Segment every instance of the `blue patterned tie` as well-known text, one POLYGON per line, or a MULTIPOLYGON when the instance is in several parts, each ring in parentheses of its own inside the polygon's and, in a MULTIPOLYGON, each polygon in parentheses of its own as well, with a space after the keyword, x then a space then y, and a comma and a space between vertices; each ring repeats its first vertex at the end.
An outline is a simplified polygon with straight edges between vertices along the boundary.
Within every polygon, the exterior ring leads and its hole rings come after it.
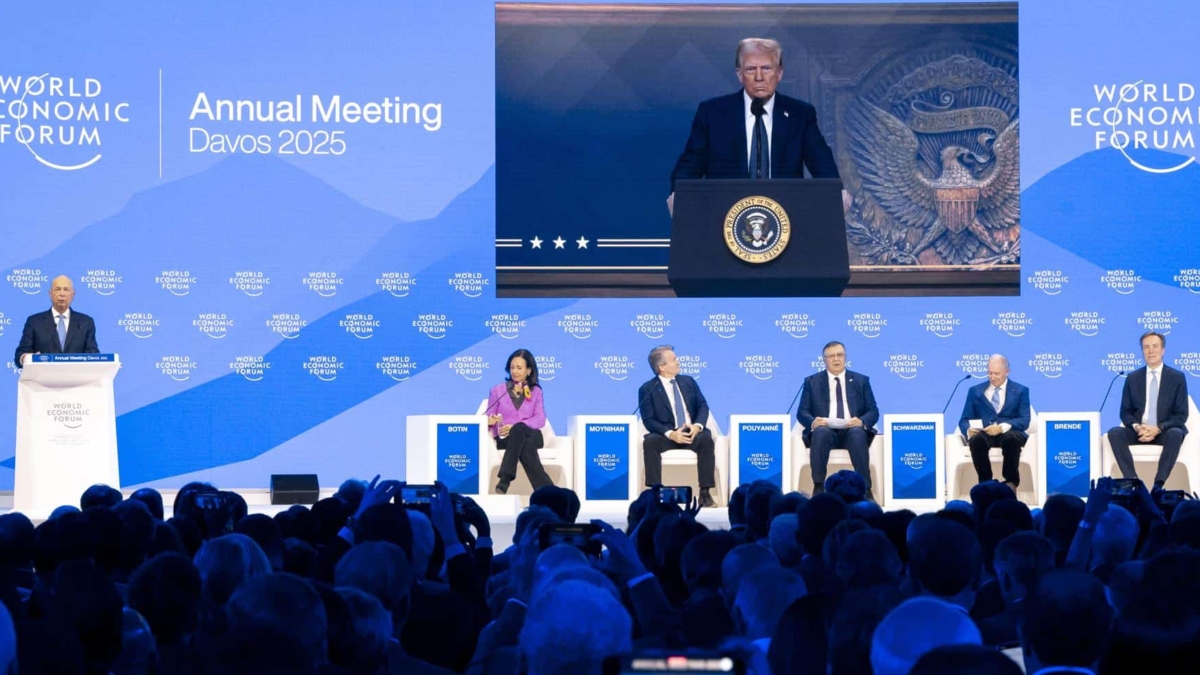
POLYGON ((683 402, 679 385, 676 379, 671 380, 673 388, 673 397, 675 409, 676 421, 676 429, 683 427, 686 422, 686 413, 683 402))
POLYGON ((997 414, 1000 412, 1001 407, 1001 403, 999 391, 998 387, 993 389, 993 394, 992 392, 991 402, 994 409, 997 414))
POLYGON ((1156 372, 1151 372, 1152 377, 1147 398, 1147 422, 1152 426, 1158 427, 1158 418, 1157 399, 1159 395, 1159 381, 1156 372))
POLYGON ((845 410, 843 400, 843 391, 840 379, 840 377, 835 377, 836 414, 837 419, 845 419, 845 410))
POLYGON ((66 330, 65 316, 62 314, 57 315, 57 334, 61 351, 65 352, 66 330))

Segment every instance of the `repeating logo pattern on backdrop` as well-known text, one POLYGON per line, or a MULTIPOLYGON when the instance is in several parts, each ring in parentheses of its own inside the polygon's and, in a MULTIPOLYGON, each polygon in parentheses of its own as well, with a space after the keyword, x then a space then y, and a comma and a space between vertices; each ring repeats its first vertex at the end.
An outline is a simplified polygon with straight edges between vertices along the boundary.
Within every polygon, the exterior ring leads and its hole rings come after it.
POLYGON ((961 320, 954 315, 953 312, 931 312, 925 314, 925 317, 919 321, 919 325, 926 331, 932 333, 940 338, 948 338, 953 336, 955 328, 961 325, 961 320))
POLYGON ((117 288, 123 281, 123 277, 114 270, 108 269, 89 269, 80 278, 80 284, 102 296, 110 296, 115 294, 117 288))
POLYGON ((666 315, 659 313, 638 313, 634 319, 630 321, 630 326, 636 330, 639 334, 651 339, 660 339, 664 337, 666 329, 670 327, 671 321, 664 316, 666 315))
POLYGON ((381 289, 387 292, 394 297, 401 298, 408 297, 417 283, 417 279, 408 272, 391 271, 382 273, 375 281, 375 285, 381 289))
POLYGON ((155 283, 163 289, 178 297, 184 297, 190 294, 192 286, 197 283, 197 278, 187 270, 164 270, 155 279, 155 283))
POLYGON ((1055 269, 1043 269, 1036 270, 1029 276, 1026 279, 1027 284, 1047 295, 1053 296, 1060 294, 1069 282, 1069 276, 1061 270, 1055 269))
POLYGON ((43 285, 49 283, 49 276, 40 269, 34 268, 14 268, 6 277, 7 281, 12 284, 13 288, 27 295, 40 295, 43 291, 43 285))
POLYGON ((234 276, 229 278, 228 283, 238 291, 243 293, 249 297, 259 297, 263 295, 267 287, 271 284, 271 279, 263 271, 236 271, 234 276))
POLYGON ((16 145, 22 147, 21 154, 28 154, 45 167, 60 171, 76 171, 86 169, 102 159, 101 148, 109 128, 130 122, 130 102, 105 96, 103 81, 93 77, 64 77, 48 73, 17 75, 0 73, 0 100, 5 100, 5 117, 0 118, 0 145, 16 145))
POLYGON ((622 355, 604 355, 594 362, 593 366, 595 370, 615 381, 623 381, 627 379, 632 371, 635 369, 636 365, 629 357, 622 355))
POLYGON ((345 363, 338 357, 334 355, 315 355, 309 357, 303 364, 303 368, 312 376, 324 382, 331 382, 336 380, 338 375, 345 367, 345 363))
POLYGON ((811 330, 815 327, 817 322, 808 313, 783 313, 773 324, 783 332, 793 338, 799 339, 803 339, 808 337, 811 330))
POLYGON ((1138 319, 1138 324, 1143 331, 1153 331, 1161 333, 1165 335, 1170 335, 1172 328, 1178 324, 1179 318, 1170 310, 1149 310, 1143 312, 1138 319))
POLYGON ((710 313, 707 318, 702 322, 702 326, 710 333, 714 334, 721 338, 728 339, 736 338, 738 329, 743 326, 743 320, 739 318, 736 313, 710 313))
POLYGON ((1032 317, 1027 316, 1026 312, 1008 311, 1010 312, 1001 312, 992 320, 992 324, 1000 331, 1012 337, 1023 337, 1028 329, 1035 322, 1032 317))
POLYGON ((192 373, 198 368, 199 363, 191 359, 191 357, 186 355, 173 355, 169 356, 163 356, 155 363, 155 368, 162 374, 177 382, 184 382, 189 380, 192 373))
POLYGON ((563 332, 577 339, 582 340, 590 338, 594 330, 599 327, 599 321, 590 314, 586 313, 567 313, 557 322, 557 326, 563 330, 563 332))
POLYGON ((229 365, 230 370, 248 381, 255 382, 262 381, 265 377, 266 372, 271 369, 272 364, 262 356, 249 356, 237 356, 229 365))
POLYGON ((117 321, 117 325, 124 331, 133 334, 136 338, 145 339, 153 337, 155 329, 159 327, 161 322, 153 313, 147 312, 124 313, 124 317, 117 321))
POLYGON ((775 370, 780 367, 780 363, 774 356, 767 354, 746 355, 739 362, 739 368, 743 370, 746 374, 753 376, 756 380, 769 380, 775 375, 775 370))
POLYGON ((1096 311, 1073 311, 1064 320, 1064 324, 1069 328, 1079 334, 1086 337, 1093 337, 1099 334, 1101 328, 1106 322, 1106 318, 1096 311))
POLYGON ((470 355, 454 356, 447 365, 451 371, 469 381, 479 381, 483 379, 485 373, 491 365, 482 356, 470 355))

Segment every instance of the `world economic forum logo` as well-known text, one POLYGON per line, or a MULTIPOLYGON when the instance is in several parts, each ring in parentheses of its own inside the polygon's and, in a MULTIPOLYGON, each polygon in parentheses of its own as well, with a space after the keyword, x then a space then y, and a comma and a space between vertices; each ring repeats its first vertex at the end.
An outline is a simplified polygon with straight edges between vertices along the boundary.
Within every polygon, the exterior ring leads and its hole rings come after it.
POLYGON ((160 326, 160 320, 153 315, 155 314, 149 312, 139 313, 126 313, 123 318, 118 320, 118 326, 123 330, 130 333, 140 339, 152 338, 154 330, 160 326))
POLYGON ((847 326, 864 337, 871 338, 878 338, 882 333, 883 328, 887 326, 888 320, 878 313, 855 313, 851 318, 847 320, 847 326))
POLYGON ((1069 125, 1075 128, 1087 128, 1093 131, 1095 149, 1116 148, 1136 169, 1155 174, 1166 174, 1181 170, 1195 162, 1195 141, 1192 128, 1200 122, 1193 101, 1196 91, 1192 83, 1150 79, 1120 84, 1111 82, 1091 85, 1095 102, 1069 110, 1069 125), (1181 160, 1162 160, 1158 166, 1147 163, 1143 153, 1137 161, 1130 155, 1129 150, 1160 150, 1159 157, 1171 157, 1186 153, 1188 158, 1181 160))
POLYGON ((990 358, 990 354, 972 353, 967 354, 962 354, 960 358, 956 360, 955 364, 963 373, 978 378, 986 377, 988 364, 990 358))
POLYGON ((199 366, 198 362, 192 360, 190 356, 184 355, 162 356, 155 365, 156 369, 162 374, 177 382, 184 382, 189 380, 193 371, 199 366))
POLYGON ((481 381, 490 364, 481 356, 465 355, 452 357, 454 358, 448 362, 448 368, 458 375, 469 381, 481 381))
POLYGON ((604 471, 615 471, 621 464, 621 460, 620 456, 614 453, 598 453, 593 456, 593 463, 604 471))
POLYGON ((630 326, 634 328, 637 332, 651 339, 659 339, 664 337, 666 329, 671 326, 671 321, 665 318, 663 314, 645 313, 637 315, 634 319, 630 321, 630 326))
POLYGON ((915 451, 901 453, 900 460, 901 464, 914 471, 918 471, 924 468, 929 461, 929 457, 927 453, 915 451))
POLYGON ((0 73, 0 101, 5 101, 4 116, 0 118, 0 145, 16 145, 23 148, 20 154, 29 155, 41 165, 59 171, 75 171, 85 169, 97 163, 102 157, 100 150, 110 128, 130 121, 130 103, 105 97, 102 80, 91 77, 63 77, 49 73, 22 75, 0 73))
POLYGON ((731 339, 736 337, 738 328, 742 327, 743 321, 734 313, 710 313, 707 318, 702 323, 703 327, 709 332, 723 339, 731 339))
POLYGON ((554 380, 563 365, 559 358, 555 355, 542 353, 536 357, 536 361, 539 381, 544 381, 549 382, 554 380))
POLYGON ((319 355, 317 356, 310 356, 306 362, 304 362, 303 367, 309 374, 324 382, 331 382, 336 380, 339 373, 344 369, 345 365, 343 361, 336 356, 330 355, 319 355))
POLYGON ((557 324, 567 334, 577 339, 581 340, 591 338, 593 331, 599 326, 599 321, 593 318, 591 314, 587 313, 572 313, 570 314, 564 314, 557 324))
POLYGON ((800 339, 807 338, 812 328, 815 327, 816 321, 806 313, 784 313, 775 322, 775 326, 779 328, 782 332, 793 338, 800 339))
POLYGON ((448 318, 446 314, 428 313, 426 314, 421 314, 412 323, 413 327, 420 333, 432 339, 442 339, 446 337, 449 329, 453 327, 454 321, 448 318))
POLYGON ((309 325, 307 320, 302 319, 299 313, 274 313, 271 318, 266 320, 266 326, 274 333, 279 335, 285 339, 295 339, 299 337, 301 330, 309 325))
POLYGON ((483 293, 485 288, 490 285, 490 278, 485 277, 481 272, 457 272, 448 279, 448 285, 455 291, 469 298, 475 298, 480 297, 483 293))
POLYGON ((266 371, 270 370, 272 364, 262 356, 252 355, 238 356, 229 365, 230 370, 236 374, 251 382, 258 382, 264 379, 266 371))
POLYGON ((318 296, 325 298, 330 298, 335 296, 338 290, 344 283, 344 278, 334 271, 313 271, 308 273, 302 280, 303 285, 318 296))
POLYGON ((748 355, 739 361, 739 368, 749 375, 758 380, 770 380, 780 366, 780 362, 773 356, 768 354, 757 354, 755 355, 748 355))
POLYGON ((1106 323, 1106 319, 1099 312, 1093 311, 1079 311, 1072 312, 1064 319, 1064 323, 1067 327, 1081 335, 1087 337, 1093 337, 1099 334, 1101 327, 1106 323))
POLYGON ((442 462, 456 472, 466 472, 472 465, 472 460, 468 455, 459 453, 448 454, 442 462))
POLYGON ((8 317, 2 312, 0 312, 0 337, 4 336, 6 327, 11 326, 13 322, 12 318, 8 317))
POLYGON ((520 330, 526 326, 526 321, 522 319, 518 314, 512 313, 502 313, 498 314, 492 314, 490 319, 485 322, 485 327, 492 333, 504 339, 510 340, 518 338, 520 334, 520 330))
POLYGON ((1118 269, 1114 270, 1108 270, 1100 277, 1100 281, 1119 294, 1125 295, 1129 295, 1135 292, 1137 284, 1142 281, 1142 277, 1131 269, 1118 269))
POLYGON ((1187 351, 1179 354, 1174 360, 1175 366, 1179 369, 1194 377, 1200 377, 1200 351, 1187 351))
POLYGON ((397 382, 402 382, 407 381, 416 371, 419 365, 410 356, 404 356, 395 355, 391 356, 385 356, 378 361, 375 365, 377 370, 397 382))
POLYGON ((594 364, 594 369, 614 381, 625 381, 636 366, 628 356, 620 355, 602 355, 594 364))
POLYGON ((772 468, 777 459, 771 453, 763 452, 752 452, 746 457, 746 461, 755 468, 761 471, 766 471, 772 468))
POLYGON ((60 403, 53 403, 47 411, 49 417, 55 422, 70 430, 75 430, 82 427, 86 419, 90 418, 91 409, 78 402, 64 402, 60 403))
POLYGON ((1026 333, 1030 325, 1034 323, 1033 319, 1027 316, 1025 312, 1001 312, 992 320, 992 324, 999 330, 1012 337, 1023 337, 1026 333))
POLYGON ((214 339, 222 339, 228 336, 229 330, 234 324, 234 320, 230 318, 224 313, 201 313, 192 323, 200 332, 214 339))
POLYGON ((680 372, 694 379, 700 379, 701 375, 708 367, 708 362, 704 360, 698 355, 681 355, 677 355, 680 365, 680 372))
POLYGON ((244 294, 249 297, 259 297, 263 295, 267 287, 271 284, 271 279, 262 271, 243 270, 235 272, 234 276, 229 278, 228 282, 236 290, 244 294))
POLYGON ((102 296, 110 296, 115 294, 117 288, 123 281, 123 277, 114 270, 108 269, 89 269, 80 279, 81 284, 93 291, 102 296))
POLYGON ((168 292, 178 297, 184 297, 190 294, 192 286, 197 283, 197 278, 187 270, 162 270, 160 274, 155 277, 155 283, 168 292))
POLYGON ((920 358, 917 354, 910 353, 906 353, 889 355, 891 356, 882 363, 885 368, 902 379, 909 380, 915 379, 918 375, 920 370, 925 365, 924 360, 920 358))
POLYGON ((339 321, 339 326, 343 328, 345 332, 359 339, 363 340, 370 339, 374 336, 375 332, 380 326, 380 321, 374 318, 373 314, 367 313, 347 313, 344 318, 339 321))
POLYGON ((41 269, 35 268, 14 268, 6 277, 8 282, 12 284, 13 288, 27 295, 38 295, 42 293, 43 285, 49 282, 49 276, 43 273, 41 269))
POLYGON ((1123 372, 1127 373, 1144 365, 1143 361, 1139 355, 1133 352, 1111 352, 1099 361, 1105 369, 1114 374, 1123 372))
POLYGON ((1082 460, 1081 453, 1071 450, 1059 450, 1054 455, 1054 462, 1069 470, 1074 470, 1082 460))
POLYGON ((1161 333, 1165 335, 1170 335, 1172 328, 1178 324, 1179 318, 1173 314, 1171 310, 1152 310, 1143 312, 1142 316, 1138 318, 1138 323, 1143 331, 1153 331, 1161 333))
POLYGON ((1026 280, 1027 284, 1047 295, 1060 295, 1064 288, 1069 282, 1069 277, 1062 270, 1054 269, 1045 269, 1041 270, 1035 270, 1026 280))
POLYGON ((933 312, 925 314, 925 318, 920 320, 919 324, 925 331, 930 332, 940 338, 947 338, 952 337, 955 329, 961 324, 961 320, 954 316, 953 312, 933 312))
POLYGON ((1180 270, 1179 274, 1174 276, 1174 280, 1182 288, 1194 294, 1200 294, 1200 268, 1185 268, 1180 270))
POLYGON ((390 272, 383 272, 375 281, 375 285, 388 293, 394 297, 401 298, 408 297, 417 283, 417 279, 409 272, 392 271, 390 272))
POLYGON ((1069 359, 1065 357, 1060 353, 1037 353, 1033 358, 1028 361, 1028 366, 1037 372, 1042 374, 1049 379, 1056 379, 1062 377, 1070 363, 1069 359))

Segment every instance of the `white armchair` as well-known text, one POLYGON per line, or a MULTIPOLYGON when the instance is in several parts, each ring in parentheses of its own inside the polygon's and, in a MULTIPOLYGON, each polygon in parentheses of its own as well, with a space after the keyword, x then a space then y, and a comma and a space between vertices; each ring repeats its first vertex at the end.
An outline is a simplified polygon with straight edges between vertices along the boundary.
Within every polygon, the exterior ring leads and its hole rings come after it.
MULTIPOLYGON (((1200 414, 1193 398, 1189 395, 1188 402, 1189 411, 1186 426, 1188 432, 1184 439, 1176 466, 1183 465, 1186 470, 1186 476, 1181 476, 1174 470, 1166 485, 1166 489, 1184 489, 1190 492, 1200 490, 1200 414)), ((1139 475, 1147 486, 1151 486, 1162 449, 1162 445, 1144 445, 1139 444, 1129 446, 1139 475)), ((1107 476, 1118 475, 1119 471, 1107 434, 1107 429, 1101 434, 1102 462, 1102 473, 1107 476)))
MULTIPOLYGON (((803 427, 798 421, 793 423, 792 436, 792 463, 796 476, 793 488, 811 494, 814 486, 810 451, 803 439, 803 427)), ((872 484, 872 490, 878 504, 884 505, 884 446, 882 432, 873 438, 869 448, 869 467, 872 484)), ((841 448, 831 450, 827 466, 829 475, 838 470, 854 468, 848 450, 841 448)))
MULTIPOLYGON (((545 469, 557 486, 574 490, 574 441, 570 437, 556 435, 548 418, 542 430, 544 446, 539 452, 539 456, 545 469)), ((498 449, 489 434, 485 447, 481 448, 480 456, 485 459, 486 466, 481 467, 488 477, 487 494, 495 494, 495 487, 499 479, 500 464, 503 457, 503 451, 498 449)), ((533 488, 523 470, 519 470, 516 477, 511 483, 507 495, 532 495, 533 488)), ((487 409, 487 399, 483 399, 475 414, 483 415, 487 409)))
MULTIPOLYGON (((969 492, 979 481, 972 461, 969 447, 956 426, 945 438, 945 448, 947 500, 969 499, 969 492)), ((1040 451, 1037 436, 1037 412, 1031 407, 1030 412, 1030 425, 1026 432, 1028 436, 1021 453, 1019 468, 1020 482, 1017 497, 1031 506, 1040 507, 1046 496, 1039 493, 1038 473, 1040 464, 1038 455, 1040 451)), ((989 449, 989 460, 992 464, 994 476, 1001 476, 1003 456, 1001 447, 989 449)))
MULTIPOLYGON (((678 449, 662 452, 662 484, 675 486, 688 485, 693 488, 693 493, 698 495, 699 485, 697 470, 698 459, 696 454, 689 450, 678 449)), ((704 427, 712 432, 714 443, 715 465, 715 493, 713 497, 718 506, 727 506, 729 489, 728 483, 729 471, 729 437, 723 433, 715 416, 711 411, 704 427)), ((645 469, 644 457, 639 441, 638 448, 639 483, 644 483, 645 469)), ((647 431, 639 416, 638 421, 640 437, 646 435, 647 431)))

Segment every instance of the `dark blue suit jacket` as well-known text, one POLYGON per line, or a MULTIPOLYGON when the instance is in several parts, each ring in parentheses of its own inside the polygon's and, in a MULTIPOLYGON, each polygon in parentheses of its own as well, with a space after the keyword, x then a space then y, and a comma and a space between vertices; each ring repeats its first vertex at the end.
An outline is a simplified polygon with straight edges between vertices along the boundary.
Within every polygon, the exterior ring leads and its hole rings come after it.
MULTIPOLYGON (((689 139, 671 174, 671 188, 674 192, 676 180, 706 178, 741 179, 748 178, 748 157, 743 90, 736 93, 707 100, 700 104, 694 118, 689 139)), ((772 178, 803 178, 805 165, 814 178, 840 178, 832 153, 818 127, 815 108, 806 102, 785 96, 776 92, 772 122, 770 164, 772 178)))
POLYGON ((999 414, 985 395, 990 383, 986 382, 971 387, 968 391, 959 425, 960 432, 966 437, 970 419, 981 419, 985 427, 994 424, 1009 423, 1012 431, 1017 432, 1025 439, 1028 435, 1028 429, 1031 422, 1031 407, 1028 387, 1008 379, 1005 388, 1005 400, 999 414))
MULTIPOLYGON (((1163 431, 1173 428, 1181 428, 1186 435, 1186 424, 1189 413, 1186 378, 1182 372, 1163 364, 1157 406, 1159 421, 1157 425, 1163 431)), ((1147 388, 1146 377, 1147 367, 1142 367, 1129 374, 1123 386, 1122 399, 1120 414, 1122 423, 1132 429, 1134 424, 1140 424, 1146 409, 1147 388)))
MULTIPOLYGON (((639 389, 639 408, 644 425, 649 433, 665 435, 679 427, 675 423, 668 392, 657 376, 642 385, 639 389)), ((682 398, 693 423, 707 426, 709 411, 708 405, 696 381, 689 376, 678 375, 674 378, 678 381, 682 398)))
POLYGON ((99 353, 95 337, 95 323, 91 317, 71 308, 65 347, 60 347, 57 335, 57 328, 52 309, 29 316, 25 323, 21 339, 15 353, 14 362, 20 368, 22 355, 29 353, 99 353))
MULTIPOLYGON (((816 417, 829 417, 831 396, 827 372, 823 370, 806 378, 803 385, 800 406, 797 412, 797 419, 804 427, 802 436, 805 443, 810 444, 812 424, 816 417)), ((868 434, 868 444, 877 433, 873 428, 879 418, 879 411, 867 376, 846 369, 844 373, 849 416, 859 418, 868 434)))

